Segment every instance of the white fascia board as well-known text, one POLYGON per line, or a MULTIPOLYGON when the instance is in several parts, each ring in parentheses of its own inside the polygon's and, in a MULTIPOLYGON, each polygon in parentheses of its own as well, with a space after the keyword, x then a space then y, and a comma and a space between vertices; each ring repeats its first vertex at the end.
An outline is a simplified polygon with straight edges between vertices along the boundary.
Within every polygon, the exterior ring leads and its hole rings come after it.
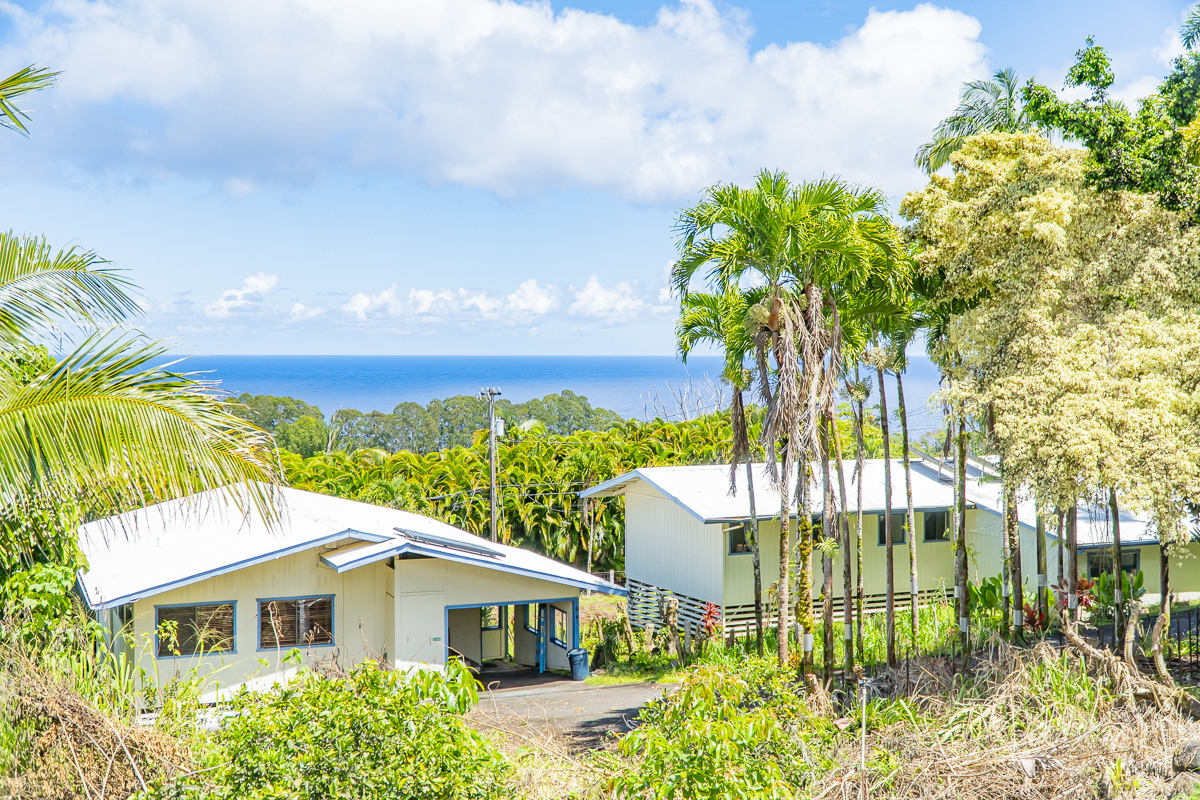
POLYGON ((124 595, 108 600, 94 602, 85 579, 85 574, 81 571, 78 578, 86 602, 91 610, 106 610, 160 594, 205 580, 318 547, 363 538, 377 542, 385 541, 391 537, 365 533, 348 529, 313 541, 301 543, 228 564, 124 595))
POLYGON ((413 554, 530 577, 576 588, 596 591, 607 594, 626 596, 628 590, 601 579, 589 579, 575 578, 518 566, 486 556, 474 556, 468 552, 426 545, 410 541, 406 541, 389 548, 382 548, 360 558, 343 562, 331 560, 324 555, 321 560, 338 574, 354 569, 397 555, 413 554))

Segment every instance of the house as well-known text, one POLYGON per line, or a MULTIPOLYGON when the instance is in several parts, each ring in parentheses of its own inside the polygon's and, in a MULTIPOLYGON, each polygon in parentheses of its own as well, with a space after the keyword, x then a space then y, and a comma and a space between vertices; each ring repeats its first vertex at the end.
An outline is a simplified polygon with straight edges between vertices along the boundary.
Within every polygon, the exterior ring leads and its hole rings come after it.
MULTIPOLYGON (((730 493, 730 468, 726 465, 640 468, 581 492, 582 497, 625 497, 625 565, 631 620, 640 625, 658 620, 659 596, 669 591, 679 599, 681 620, 696 626, 709 602, 720 608, 727 629, 744 630, 753 624, 753 569, 747 531, 750 513, 744 468, 736 471, 736 492, 730 493)), ((953 467, 925 457, 911 460, 919 595, 927 595, 953 589, 953 467)), ((1003 521, 1002 487, 986 463, 972 459, 968 464, 966 528, 971 581, 1001 573, 1003 521)), ((866 460, 862 477, 864 525, 863 572, 867 608, 882 608, 886 591, 884 459, 866 460)), ((762 463, 753 466, 756 513, 759 518, 760 554, 764 601, 770 602, 769 588, 778 578, 780 496, 762 463)), ((898 604, 910 602, 909 550, 905 530, 906 505, 903 460, 891 460, 895 591, 898 604)), ((1025 503, 1019 513, 1026 591, 1037 587, 1035 517, 1032 504, 1025 503)), ((848 512, 857 513, 858 479, 850 462, 846 464, 848 512)), ((1056 540, 1052 529, 1047 532, 1048 581, 1057 582, 1056 540)), ((822 580, 821 555, 813 553, 813 598, 819 597, 822 580)), ((840 611, 842 595, 841 556, 835 560, 834 604, 840 611)), ((821 525, 822 488, 815 482, 812 488, 814 525, 821 525)), ((791 532, 795 537, 796 501, 790 502, 791 532)), ((832 479, 835 498, 838 494, 836 474, 832 479)))
MULTIPOLYGON (((1127 573, 1143 572, 1144 603, 1159 603, 1161 595, 1160 570, 1160 539, 1152 523, 1145 515, 1135 514, 1126 509, 1119 509, 1119 526, 1122 544, 1121 567, 1127 573)), ((1111 512, 1105 504, 1081 504, 1077 510, 1078 575, 1093 579, 1106 572, 1111 573, 1113 568, 1113 538, 1111 512)), ((1200 599, 1200 570, 1195 559, 1200 556, 1200 543, 1194 540, 1187 543, 1182 550, 1183 557, 1170 559, 1170 585, 1178 601, 1190 601, 1200 599)))
POLYGON ((88 566, 78 574, 82 597, 109 631, 110 646, 145 665, 161 684, 194 667, 213 675, 225 692, 244 684, 270 682, 292 669, 296 651, 302 661, 332 660, 346 667, 372 657, 402 668, 444 664, 453 654, 480 668, 503 658, 541 670, 570 668, 566 653, 579 643, 579 594, 584 590, 624 595, 623 588, 527 550, 487 541, 442 522, 418 514, 287 488, 277 490, 277 512, 272 523, 249 503, 235 503, 228 492, 210 492, 145 508, 81 526, 78 538, 88 566))

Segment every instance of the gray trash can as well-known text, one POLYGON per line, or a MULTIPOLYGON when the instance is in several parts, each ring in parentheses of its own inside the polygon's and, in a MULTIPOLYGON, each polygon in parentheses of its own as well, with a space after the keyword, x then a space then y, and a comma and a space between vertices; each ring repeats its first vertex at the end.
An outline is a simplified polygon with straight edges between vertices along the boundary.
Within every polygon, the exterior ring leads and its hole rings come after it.
POLYGON ((589 675, 589 654, 586 649, 576 648, 567 652, 571 673, 572 680, 585 680, 589 675))

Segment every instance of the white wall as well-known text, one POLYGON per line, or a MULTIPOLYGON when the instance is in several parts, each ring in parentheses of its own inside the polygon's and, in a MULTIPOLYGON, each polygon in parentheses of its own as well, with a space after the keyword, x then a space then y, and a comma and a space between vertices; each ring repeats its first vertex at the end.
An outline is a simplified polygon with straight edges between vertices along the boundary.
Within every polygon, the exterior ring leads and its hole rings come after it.
POLYGON ((445 610, 456 606, 507 605, 578 597, 580 590, 541 580, 432 558, 397 559, 395 577, 398 608, 396 616, 396 665, 444 664, 446 656, 446 625, 445 610))
POLYGON ((480 611, 477 607, 466 609, 451 609, 447 611, 449 646, 469 662, 479 666, 482 662, 482 631, 480 625, 480 611))
MULTIPOLYGON (((568 611, 569 646, 573 643, 575 621, 570 600, 578 597, 579 590, 546 581, 435 559, 398 559, 392 568, 382 561, 340 574, 321 564, 317 549, 239 570, 134 603, 133 636, 138 662, 156 676, 160 685, 195 668, 198 674, 211 676, 215 688, 229 690, 248 680, 269 680, 292 667, 280 663, 294 648, 258 650, 258 599, 333 595, 334 646, 298 647, 302 664, 333 659, 346 668, 367 658, 390 661, 398 667, 446 663, 447 606, 501 605, 566 599, 559 605, 568 611), (234 602, 236 643, 234 652, 158 659, 154 644, 156 606, 234 602)), ((566 668, 565 648, 547 647, 547 666, 566 668)), ((478 612, 474 610, 475 645, 480 643, 478 612)))
MULTIPOLYGON (((918 590, 924 591, 940 588, 943 580, 952 587, 953 546, 951 541, 924 542, 924 513, 919 511, 915 513, 916 545, 918 564, 918 590)), ((753 604, 753 578, 752 557, 750 553, 728 553, 727 525, 707 527, 721 530, 721 549, 725 566, 724 604, 728 607, 753 604)), ((863 514, 863 560, 864 588, 867 595, 883 594, 886 590, 886 547, 878 544, 878 521, 881 515, 863 514)), ((764 595, 778 578, 779 562, 779 520, 762 520, 760 524, 760 557, 764 595)), ((910 563, 908 542, 900 544, 897 530, 893 549, 895 586, 897 594, 907 594, 910 586, 910 563)), ((823 582, 822 555, 814 551, 812 562, 812 585, 814 598, 819 596, 823 582)), ((842 593, 842 557, 840 549, 834 557, 834 595, 839 598, 842 593)), ((857 585, 857 558, 852 549, 851 577, 857 585)), ((790 539, 795 547, 796 520, 789 522, 790 539)), ((856 516, 850 515, 851 539, 855 539, 856 516)), ((969 516, 968 527, 973 523, 969 516)))
POLYGON ((535 616, 528 620, 528 606, 515 606, 515 617, 513 621, 513 652, 516 663, 528 666, 537 666, 537 636, 535 632, 526 629, 526 626, 536 629, 538 623, 535 616))
POLYGON ((393 631, 387 627, 387 610, 382 600, 392 579, 392 569, 382 562, 338 575, 320 563, 316 549, 242 569, 134 603, 134 640, 142 664, 155 672, 160 685, 197 667, 199 675, 210 674, 221 687, 231 687, 251 678, 277 673, 280 661, 291 649, 258 650, 258 599, 270 598, 334 595, 334 645, 299 648, 304 662, 333 659, 346 666, 368 658, 391 658, 393 631), (235 606, 236 652, 159 659, 154 652, 155 607, 162 605, 234 602, 235 606))
POLYGON ((626 494, 626 578, 646 583, 706 602, 722 603, 724 591, 724 540, 719 526, 704 524, 670 499, 663 496, 651 487, 640 483, 629 487, 626 494))

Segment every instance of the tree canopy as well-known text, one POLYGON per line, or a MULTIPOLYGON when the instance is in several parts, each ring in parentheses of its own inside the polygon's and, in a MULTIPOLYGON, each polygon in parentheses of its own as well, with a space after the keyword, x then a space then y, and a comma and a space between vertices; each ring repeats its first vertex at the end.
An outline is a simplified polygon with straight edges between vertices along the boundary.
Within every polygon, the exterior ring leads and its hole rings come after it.
POLYGON ((1200 237, 1184 216, 1132 191, 1104 191, 1091 186, 1087 153, 1055 147, 1041 137, 1025 134, 973 136, 953 159, 953 178, 935 176, 925 190, 908 195, 901 207, 921 248, 917 261, 924 274, 936 277, 937 301, 957 306, 945 335, 962 362, 956 396, 993 420, 1008 482, 1034 487, 1041 502, 1065 507, 1108 487, 1119 488, 1124 503, 1151 511, 1166 535, 1178 532, 1185 501, 1200 492, 1200 410, 1192 394, 1200 381, 1200 237))

